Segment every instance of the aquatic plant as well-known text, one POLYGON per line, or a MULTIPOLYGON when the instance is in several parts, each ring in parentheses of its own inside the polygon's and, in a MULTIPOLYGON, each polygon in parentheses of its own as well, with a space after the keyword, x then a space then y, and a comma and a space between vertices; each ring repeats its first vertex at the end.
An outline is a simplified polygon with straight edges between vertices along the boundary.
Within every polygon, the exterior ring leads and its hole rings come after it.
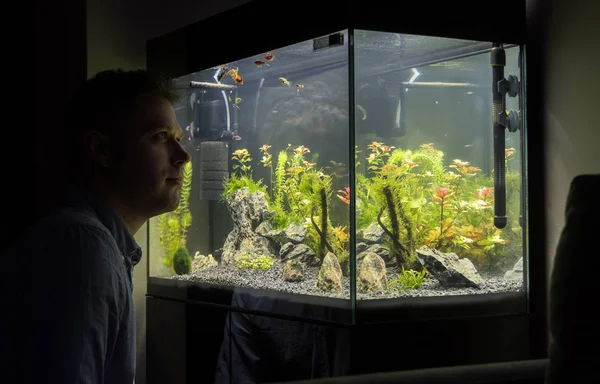
MULTIPOLYGON (((273 186, 273 171, 272 156, 268 151, 270 147, 271 149, 271 145, 266 144, 265 144, 258 149, 263 153, 263 156, 260 162, 264 167, 269 168, 269 186, 273 186)), ((273 198, 273 188, 271 188, 270 195, 271 201, 273 198)))
POLYGON ((183 168, 182 173, 182 187, 180 192, 179 205, 174 211, 163 214, 157 217, 157 224, 159 235, 159 243, 164 253, 163 264, 170 268, 173 266, 173 259, 175 252, 178 248, 186 246, 187 230, 192 223, 192 216, 189 207, 189 198, 191 189, 192 175, 192 163, 188 161, 183 168))
MULTIPOLYGON (((453 252, 471 259, 477 266, 492 269, 502 261, 521 254, 520 245, 521 230, 517 220, 519 203, 518 194, 520 177, 518 173, 507 171, 507 180, 511 180, 507 195, 509 216, 513 218, 508 229, 500 230, 493 225, 493 181, 491 176, 484 174, 480 168, 460 159, 454 159, 448 166, 444 166, 444 154, 431 143, 422 144, 417 150, 397 149, 379 142, 373 142, 368 147, 371 153, 366 157, 368 177, 361 173, 356 173, 357 230, 363 229, 375 222, 381 226, 390 239, 390 250, 402 257, 398 259, 407 267, 413 259, 415 246, 426 245, 447 252, 453 252), (506 252, 505 245, 512 242, 511 252, 506 252)), ((512 161, 514 150, 507 152, 507 161, 512 161)))
POLYGON ((279 152, 277 163, 276 174, 276 185, 271 184, 271 189, 275 194, 275 205, 281 212, 283 209, 284 191, 283 187, 286 173, 286 166, 288 158, 287 153, 285 150, 279 152))
POLYGON ((274 264, 274 259, 268 255, 243 253, 240 257, 236 259, 236 265, 238 269, 244 270, 248 269, 259 270, 269 270, 274 264))
POLYGON ((334 250, 328 242, 329 228, 329 206, 328 202, 332 194, 331 183, 331 177, 319 171, 313 170, 307 170, 302 177, 299 187, 300 193, 306 196, 308 200, 305 204, 307 205, 307 209, 310 213, 310 221, 318 236, 318 241, 317 256, 321 261, 325 256, 328 251, 335 254, 334 250), (315 221, 315 215, 319 216, 319 225, 315 221))
POLYGON ((233 152, 232 160, 237 161, 233 166, 234 174, 237 174, 239 176, 251 176, 251 165, 249 164, 252 160, 251 156, 247 149, 239 149, 233 152))
POLYGON ((248 192, 251 193, 257 192, 259 191, 267 194, 267 186, 263 185, 261 180, 255 180, 248 176, 247 175, 239 176, 232 174, 224 182, 223 188, 224 189, 221 195, 221 201, 226 201, 227 197, 234 195, 236 191, 242 188, 248 188, 248 192))
POLYGON ((179 247, 175 252, 173 256, 173 268, 175 272, 179 275, 187 274, 190 273, 192 260, 186 248, 184 247, 179 247))
POLYGON ((401 273, 399 273, 397 279, 391 282, 388 286, 389 290, 410 289, 416 289, 420 288, 425 277, 427 273, 426 269, 423 268, 420 272, 415 270, 405 270, 402 265, 401 273))

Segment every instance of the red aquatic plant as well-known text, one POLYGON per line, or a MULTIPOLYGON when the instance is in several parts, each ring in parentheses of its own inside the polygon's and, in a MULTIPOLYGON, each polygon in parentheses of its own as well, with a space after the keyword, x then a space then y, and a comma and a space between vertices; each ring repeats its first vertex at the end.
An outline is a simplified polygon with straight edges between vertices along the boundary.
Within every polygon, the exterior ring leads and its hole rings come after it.
POLYGON ((345 187, 344 189, 336 191, 341 194, 338 194, 337 196, 341 201, 348 205, 350 204, 350 189, 349 187, 345 187))

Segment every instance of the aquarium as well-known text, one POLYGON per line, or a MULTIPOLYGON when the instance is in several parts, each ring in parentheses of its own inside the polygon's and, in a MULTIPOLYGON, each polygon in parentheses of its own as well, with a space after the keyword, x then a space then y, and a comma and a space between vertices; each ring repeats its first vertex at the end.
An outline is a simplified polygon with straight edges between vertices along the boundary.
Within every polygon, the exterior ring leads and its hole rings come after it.
POLYGON ((362 30, 344 30, 202 69, 174 79, 182 97, 176 108, 177 118, 185 133, 184 146, 193 160, 185 166, 179 208, 149 221, 149 277, 160 284, 214 290, 251 290, 258 297, 277 293, 297 301, 322 298, 354 310, 367 303, 382 301, 398 303, 425 297, 446 298, 525 292, 524 252, 523 127, 520 64, 522 56, 518 45, 362 30))

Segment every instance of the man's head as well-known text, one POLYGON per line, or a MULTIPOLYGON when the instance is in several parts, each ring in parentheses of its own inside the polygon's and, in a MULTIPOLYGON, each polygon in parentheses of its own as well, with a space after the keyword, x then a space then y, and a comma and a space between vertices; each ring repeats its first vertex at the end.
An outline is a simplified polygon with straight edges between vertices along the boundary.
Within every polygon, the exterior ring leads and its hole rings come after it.
POLYGON ((72 179, 86 184, 107 199, 110 205, 134 227, 152 217, 175 209, 179 201, 182 168, 191 158, 179 143, 183 136, 182 130, 176 119, 172 104, 179 100, 170 80, 155 77, 142 70, 134 71, 102 71, 86 82, 75 95, 68 111, 67 120, 71 173, 72 179))

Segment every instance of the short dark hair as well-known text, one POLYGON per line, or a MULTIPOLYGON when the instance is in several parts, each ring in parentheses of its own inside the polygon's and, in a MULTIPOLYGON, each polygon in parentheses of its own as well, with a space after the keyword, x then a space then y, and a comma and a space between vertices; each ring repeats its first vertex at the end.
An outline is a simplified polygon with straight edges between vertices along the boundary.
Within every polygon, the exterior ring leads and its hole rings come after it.
POLYGON ((113 69, 99 72, 80 86, 75 92, 67 110, 66 121, 66 131, 68 147, 69 160, 76 163, 81 161, 82 139, 87 131, 93 129, 111 135, 115 134, 122 127, 121 123, 133 116, 136 106, 136 101, 140 95, 147 95, 161 97, 173 104, 179 101, 180 97, 172 81, 166 76, 152 74, 144 70, 131 70, 113 69))

